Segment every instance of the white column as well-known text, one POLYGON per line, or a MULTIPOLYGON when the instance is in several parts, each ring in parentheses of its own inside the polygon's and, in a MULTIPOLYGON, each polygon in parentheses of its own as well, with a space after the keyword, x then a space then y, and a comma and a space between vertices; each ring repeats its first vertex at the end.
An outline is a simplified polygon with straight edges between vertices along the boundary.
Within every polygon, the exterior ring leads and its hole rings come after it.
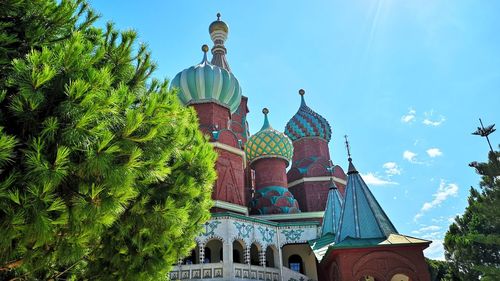
POLYGON ((235 274, 234 275, 233 252, 233 246, 232 242, 223 242, 223 276, 224 280, 231 280, 233 279, 235 274))

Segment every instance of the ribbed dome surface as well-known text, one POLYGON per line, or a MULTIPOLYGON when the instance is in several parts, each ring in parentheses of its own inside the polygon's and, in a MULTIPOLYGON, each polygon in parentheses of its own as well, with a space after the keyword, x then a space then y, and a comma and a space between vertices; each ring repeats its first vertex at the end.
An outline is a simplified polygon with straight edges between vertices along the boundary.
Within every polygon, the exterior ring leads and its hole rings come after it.
POLYGON ((245 148, 246 156, 249 162, 262 158, 271 157, 275 157, 284 159, 289 163, 293 155, 293 145, 290 139, 284 134, 272 128, 269 123, 267 116, 267 109, 264 109, 265 118, 263 126, 260 131, 250 137, 247 142, 245 148))
POLYGON ((200 103, 215 102, 229 109, 232 113, 236 111, 241 101, 241 88, 238 81, 232 73, 220 67, 211 64, 207 59, 206 53, 208 49, 205 44, 203 50, 205 53, 201 63, 186 69, 178 73, 171 82, 171 88, 175 87, 179 89, 178 96, 181 101, 186 105, 200 103))
POLYGON ((323 139, 329 142, 331 138, 332 132, 330 125, 326 119, 314 111, 306 105, 304 98, 304 91, 302 90, 298 92, 301 94, 301 104, 297 112, 290 120, 287 124, 285 128, 285 134, 293 141, 306 137, 318 137, 323 139))

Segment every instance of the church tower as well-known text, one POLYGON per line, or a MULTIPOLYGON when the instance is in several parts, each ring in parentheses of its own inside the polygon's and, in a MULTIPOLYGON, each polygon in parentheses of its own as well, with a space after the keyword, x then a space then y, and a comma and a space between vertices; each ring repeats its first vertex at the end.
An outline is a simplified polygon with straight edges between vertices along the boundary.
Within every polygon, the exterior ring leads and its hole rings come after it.
POLYGON ((305 92, 302 88, 299 92, 301 99, 301 104, 296 114, 288 122, 285 129, 285 134, 292 140, 294 148, 294 153, 292 162, 292 166, 287 175, 288 179, 289 189, 296 197, 301 207, 302 211, 309 212, 322 211, 325 209, 330 185, 329 183, 332 176, 341 194, 343 194, 346 182, 346 178, 345 174, 340 166, 331 167, 330 153, 328 145, 331 139, 332 133, 330 125, 326 119, 306 105, 304 96, 305 92))
MULTIPOLYGON (((171 87, 178 89, 178 98, 186 105, 193 106, 197 113, 201 130, 208 136, 218 155, 216 166, 218 177, 213 190, 212 197, 215 201, 214 211, 231 211, 246 213, 247 197, 244 180, 245 160, 243 146, 247 130, 246 126, 235 126, 232 117, 241 107, 242 91, 238 81, 229 67, 226 57, 227 52, 224 43, 227 38, 229 29, 226 23, 220 20, 220 13, 216 20, 209 25, 209 32, 214 45, 212 49, 213 58, 210 63, 207 58, 208 46, 204 45, 202 49, 204 53, 202 61, 198 64, 182 71, 175 76, 171 83, 171 87), (233 126, 237 128, 237 133, 233 130, 233 126)), ((247 111, 245 99, 239 121, 244 120, 246 123, 246 115, 247 111)))
POLYGON ((294 213, 300 212, 298 203, 288 189, 287 183, 286 170, 293 153, 293 147, 290 139, 284 134, 272 128, 268 119, 268 109, 264 107, 264 123, 260 131, 253 135, 249 138, 246 147, 246 154, 251 168, 255 173, 255 194, 250 204, 251 213, 260 215, 271 214, 294 213))

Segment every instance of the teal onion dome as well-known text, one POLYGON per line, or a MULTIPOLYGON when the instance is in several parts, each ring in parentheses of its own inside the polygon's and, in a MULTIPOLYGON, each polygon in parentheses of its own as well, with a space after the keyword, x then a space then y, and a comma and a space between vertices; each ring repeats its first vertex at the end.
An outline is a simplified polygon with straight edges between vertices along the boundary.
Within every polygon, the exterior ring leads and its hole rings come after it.
POLYGON ((233 74, 225 69, 212 64, 207 59, 208 46, 204 45, 202 48, 204 55, 202 62, 194 66, 188 68, 178 73, 171 82, 171 88, 179 88, 178 96, 182 103, 186 105, 213 102, 219 104, 229 109, 232 114, 236 111, 241 101, 241 95, 242 91, 238 81, 233 74))
POLYGON ((302 88, 299 92, 301 96, 301 104, 296 114, 290 119, 285 128, 285 134, 293 141, 306 137, 318 137, 323 139, 329 142, 331 138, 332 132, 330 125, 326 119, 314 111, 306 105, 304 97, 305 92, 302 88))
POLYGON ((247 159, 250 163, 258 159, 265 158, 281 158, 285 160, 289 163, 293 155, 293 145, 290 139, 285 134, 273 129, 269 123, 267 115, 269 111, 264 107, 263 112, 265 116, 264 123, 260 131, 250 137, 247 142, 245 147, 245 151, 247 159))

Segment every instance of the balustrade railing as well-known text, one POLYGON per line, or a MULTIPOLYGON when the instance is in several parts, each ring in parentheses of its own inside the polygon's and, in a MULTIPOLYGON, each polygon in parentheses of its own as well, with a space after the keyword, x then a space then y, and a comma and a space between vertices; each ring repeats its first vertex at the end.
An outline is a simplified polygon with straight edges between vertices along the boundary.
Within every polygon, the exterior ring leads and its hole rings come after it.
POLYGON ((223 280, 221 279, 230 280, 253 280, 276 281, 281 281, 280 274, 280 270, 277 268, 265 267, 253 265, 234 263, 229 271, 231 276, 224 276, 223 263, 207 263, 205 264, 186 264, 175 266, 169 275, 171 280, 183 280, 200 279, 223 280))

